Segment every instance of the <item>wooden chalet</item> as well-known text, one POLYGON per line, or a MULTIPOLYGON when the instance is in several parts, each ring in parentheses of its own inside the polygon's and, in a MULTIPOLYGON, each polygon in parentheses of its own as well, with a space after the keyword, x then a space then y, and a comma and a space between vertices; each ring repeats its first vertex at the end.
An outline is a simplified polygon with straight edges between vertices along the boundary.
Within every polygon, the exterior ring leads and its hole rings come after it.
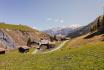
POLYGON ((18 51, 22 53, 26 53, 29 52, 29 47, 25 46, 22 46, 18 48, 18 51))
POLYGON ((4 48, 0 48, 0 54, 5 54, 5 50, 6 51, 4 48))

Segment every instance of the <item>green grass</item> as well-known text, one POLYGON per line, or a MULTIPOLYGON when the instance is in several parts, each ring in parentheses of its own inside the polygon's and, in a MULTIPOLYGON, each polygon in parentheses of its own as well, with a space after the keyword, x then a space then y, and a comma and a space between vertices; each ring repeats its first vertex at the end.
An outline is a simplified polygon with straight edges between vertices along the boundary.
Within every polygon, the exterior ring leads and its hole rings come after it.
POLYGON ((18 25, 10 24, 6 24, 0 23, 0 28, 7 29, 12 29, 24 31, 33 31, 33 29, 27 26, 23 25, 18 25))
POLYGON ((71 49, 67 47, 69 45, 67 45, 68 43, 61 49, 51 53, 45 54, 38 54, 32 55, 30 51, 30 53, 22 54, 17 52, 19 51, 13 51, 4 55, 0 55, 0 70, 104 70, 104 42, 97 42, 95 43, 91 43, 84 45, 83 45, 79 48, 71 48, 71 49))

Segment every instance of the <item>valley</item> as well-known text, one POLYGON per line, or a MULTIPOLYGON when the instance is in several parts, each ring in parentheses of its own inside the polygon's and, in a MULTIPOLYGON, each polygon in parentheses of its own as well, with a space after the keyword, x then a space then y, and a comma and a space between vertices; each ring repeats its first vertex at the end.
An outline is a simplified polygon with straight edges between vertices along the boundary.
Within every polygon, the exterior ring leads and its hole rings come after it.
POLYGON ((18 70, 19 67, 20 69, 21 70, 34 70, 32 69, 39 70, 69 70, 67 69, 76 70, 84 70, 82 69, 87 70, 94 69, 94 70, 98 69, 99 70, 103 70, 104 62, 103 64, 104 60, 103 61, 104 54, 103 56, 104 50, 103 52, 104 48, 104 44, 103 41, 98 40, 101 38, 94 40, 96 41, 93 41, 91 40, 96 38, 89 39, 84 40, 83 38, 87 36, 83 36, 81 37, 76 38, 71 41, 68 41, 63 47, 56 51, 50 53, 44 54, 38 54, 38 53, 34 55, 30 53, 33 51, 34 51, 32 47, 31 50, 31 51, 27 53, 24 54, 18 53, 18 50, 15 50, 8 53, 4 55, 0 55, 0 66, 1 70, 3 69, 10 70, 8 69, 13 70, 18 70), (75 42, 76 41, 78 42, 75 42))
MULTIPOLYGON (((83 34, 80 35, 78 34, 77 33, 75 37, 69 37, 72 39, 60 41, 57 41, 53 38, 54 42, 55 46, 54 48, 50 48, 43 50, 40 46, 40 48, 31 47, 29 48, 29 52, 21 53, 19 52, 18 48, 13 49, 15 50, 6 51, 5 54, 1 54, 0 57, 0 69, 3 70, 3 69, 8 70, 41 70, 74 70, 103 70, 104 68, 104 50, 104 35, 102 30, 97 29, 97 32, 95 28, 94 32, 86 32, 85 33, 86 27, 84 31, 82 27, 83 34)), ((11 30, 10 28, 8 33, 8 30, 6 31, 7 30, 3 28, 3 31, 7 32, 6 35, 10 34, 8 37, 10 38, 11 41, 12 38, 15 44, 15 35, 13 38, 10 33, 11 33, 15 30, 12 30, 12 32, 9 31, 11 30), (10 36, 11 36, 11 38, 9 37, 10 36)), ((47 38, 48 39, 51 41, 49 38, 52 38, 52 37, 48 35, 48 38, 47 37, 47 35, 43 40, 47 42, 47 38)), ((94 22, 91 26, 96 26, 94 25, 99 23, 100 22, 94 22)), ((19 46, 24 46, 27 44, 23 45, 19 44, 21 45, 19 46)), ((36 40, 36 38, 32 38, 34 39, 35 42, 36 40)), ((100 23, 103 23, 102 20, 99 21, 101 21, 100 23)), ((86 26, 90 28, 90 25, 86 26)), ((32 46, 36 46, 34 43, 32 46)), ((16 29, 15 32, 18 30, 20 29, 16 29)), ((27 40, 30 44, 31 42, 27 40)), ((19 41, 22 41, 20 38, 19 41)), ((20 44, 18 42, 18 41, 16 43, 20 44)), ((17 32, 16 36, 18 34, 17 32)), ((43 49, 45 47, 44 45, 43 49)), ((7 48, 8 50, 10 49, 8 48, 7 48)), ((38 37, 39 38, 42 36, 38 37)), ((44 44, 46 43, 41 43, 44 44)), ((21 31, 23 31, 22 29, 21 31)), ((11 47, 10 45, 9 47, 11 47)), ((76 34, 76 31, 75 32, 76 34)), ((1 37, 2 39, 2 36, 1 37)))
POLYGON ((103 70, 104 68, 104 46, 104 41, 103 24, 103 19, 99 20, 99 18, 97 18, 94 22, 86 26, 85 26, 84 30, 83 28, 78 29, 66 36, 69 39, 67 39, 60 37, 59 38, 61 39, 57 39, 57 37, 54 37, 47 34, 23 25, 17 25, 5 24, 1 24, 0 31, 1 29, 0 38, 1 44, 0 48, 4 48, 0 50, 6 49, 6 50, 5 54, 0 54, 0 70, 22 70, 70 70, 103 70), (96 25, 100 24, 100 26, 99 27, 96 25), (93 31, 91 30, 90 32, 90 29, 93 29, 93 31), (16 25, 16 29, 15 27, 16 25), (80 32, 82 33, 79 33, 80 32), (21 47, 18 47, 19 46, 21 47), (19 49, 20 48, 22 49, 19 49))
POLYGON ((0 0, 0 70, 104 70, 104 0, 0 0))

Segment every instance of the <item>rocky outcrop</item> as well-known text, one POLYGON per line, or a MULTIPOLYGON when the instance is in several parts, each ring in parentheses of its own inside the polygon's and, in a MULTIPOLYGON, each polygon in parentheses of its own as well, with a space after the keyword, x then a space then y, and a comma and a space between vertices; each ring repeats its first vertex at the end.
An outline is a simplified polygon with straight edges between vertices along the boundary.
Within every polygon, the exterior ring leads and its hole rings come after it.
POLYGON ((0 42, 3 46, 3 48, 16 48, 15 42, 13 40, 4 30, 5 29, 0 29, 0 42))
POLYGON ((0 29, 0 46, 1 44, 3 48, 10 49, 18 48, 20 46, 26 46, 27 44, 28 39, 30 38, 34 40, 36 40, 45 39, 50 40, 50 36, 46 34, 36 30, 32 31, 25 31, 13 29, 0 29))

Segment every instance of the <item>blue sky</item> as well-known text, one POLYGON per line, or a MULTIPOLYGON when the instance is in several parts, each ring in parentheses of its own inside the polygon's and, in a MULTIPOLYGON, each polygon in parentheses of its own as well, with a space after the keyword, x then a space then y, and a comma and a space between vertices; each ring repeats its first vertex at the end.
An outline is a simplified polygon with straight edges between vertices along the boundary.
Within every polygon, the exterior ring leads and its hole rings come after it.
POLYGON ((92 21, 97 17, 102 14, 103 11, 102 8, 104 5, 104 0, 0 0, 0 22, 10 23, 15 24, 19 24, 28 25, 32 27, 36 27, 37 29, 42 30, 49 29, 54 27, 67 26, 75 24, 86 25, 92 21))

